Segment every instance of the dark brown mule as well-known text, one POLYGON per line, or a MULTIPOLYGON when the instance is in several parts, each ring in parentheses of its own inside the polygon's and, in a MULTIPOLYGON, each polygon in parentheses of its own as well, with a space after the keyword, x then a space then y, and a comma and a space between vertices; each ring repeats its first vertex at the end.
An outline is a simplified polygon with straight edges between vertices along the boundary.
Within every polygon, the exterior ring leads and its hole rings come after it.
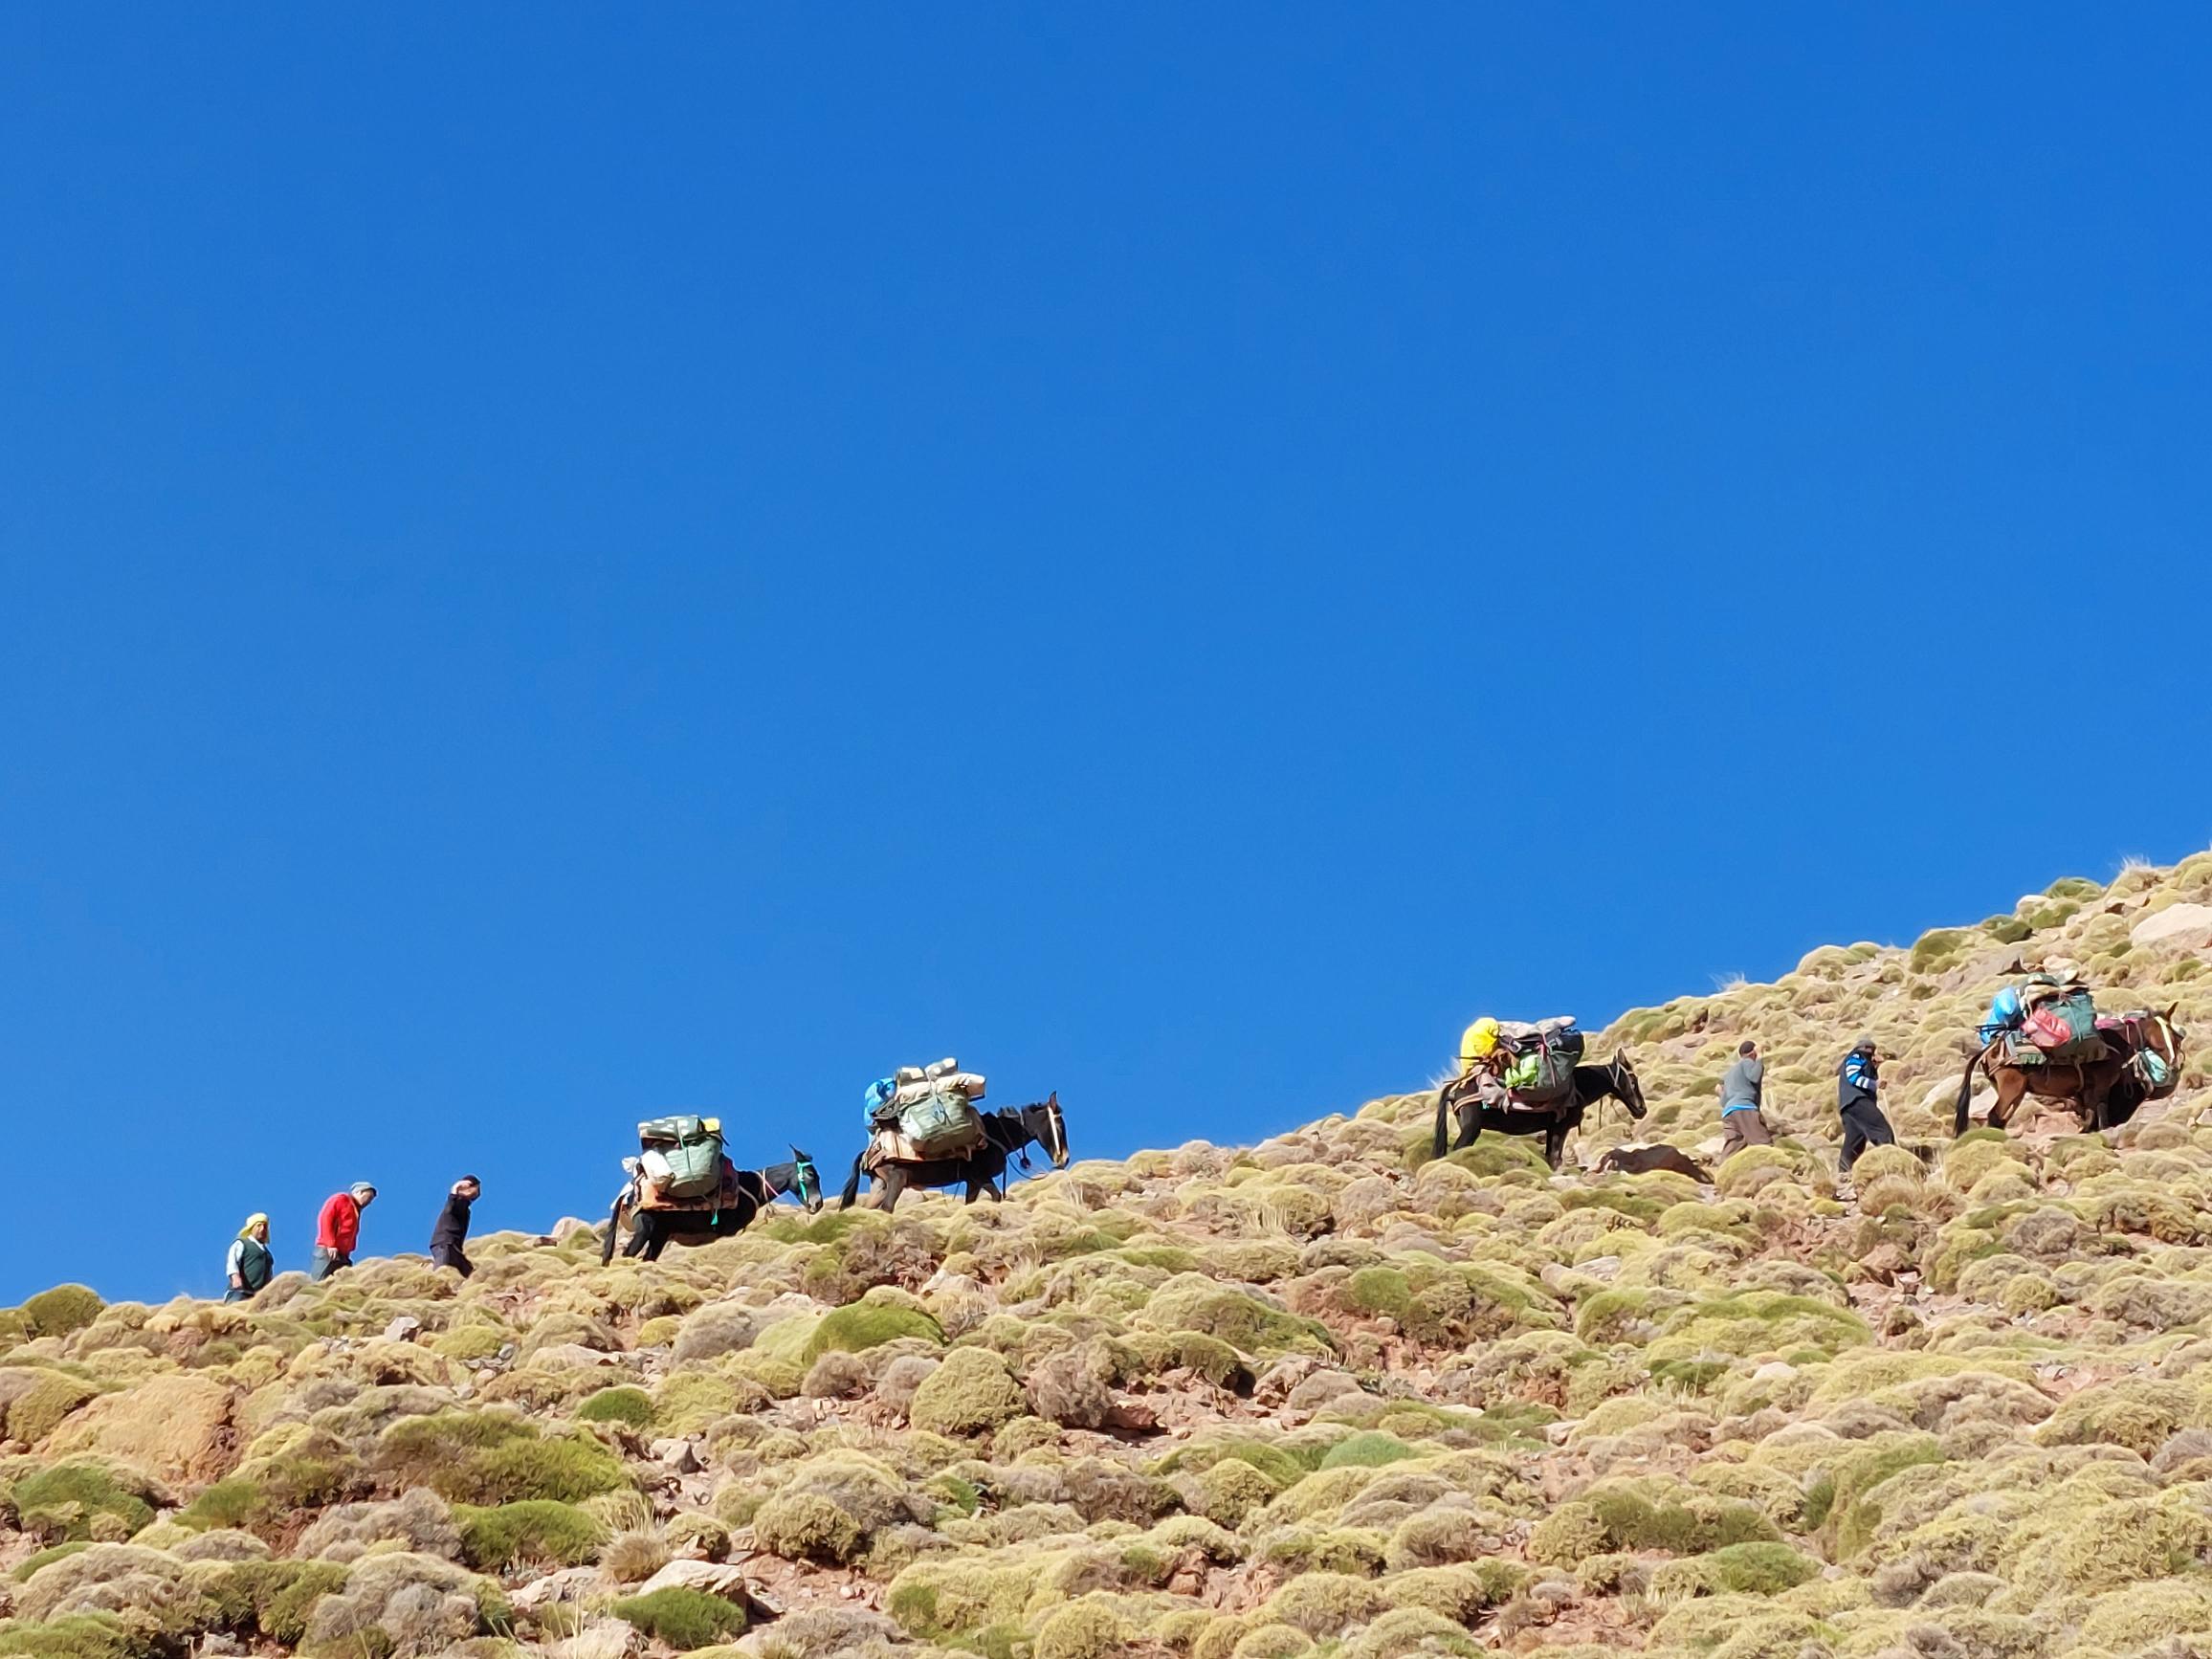
MULTIPOLYGON (((2103 1054, 2081 1061, 2021 1068, 2002 1060, 2003 1039, 1995 1040, 1968 1059, 1955 1111, 1955 1137, 1966 1133, 1977 1071, 1989 1078, 1999 1096, 1989 1112, 1988 1124, 2002 1130, 2027 1096, 2071 1105, 2087 1133, 2100 1131, 2125 1121, 2151 1094, 2136 1049, 2118 1033, 2102 1029, 2103 1054)), ((2171 1077, 2179 1077, 2183 1034, 2172 1023, 2173 1006, 2163 1013, 2144 1017, 2131 1028, 2136 1042, 2163 1061, 2171 1077)))
POLYGON ((1455 1119, 1459 1133, 1449 1148, 1457 1151, 1472 1144, 1484 1129, 1518 1135, 1542 1134, 1545 1139, 1545 1160, 1555 1171, 1560 1166, 1566 1135, 1581 1124, 1587 1107, 1607 1096, 1621 1099, 1631 1118, 1642 1119, 1647 1111, 1640 1084, 1624 1052, 1609 1065, 1575 1066, 1568 1093, 1557 1101, 1537 1106, 1501 1109, 1481 1104, 1475 1077, 1464 1076, 1448 1081, 1438 1090, 1432 1153, 1443 1158, 1448 1149, 1448 1124, 1455 1119))
POLYGON ((1989 1126, 2003 1129, 2027 1096, 2070 1105, 2081 1119, 2085 1131, 2108 1128, 2108 1101, 2126 1072, 2127 1061, 2106 1042, 2102 1055, 2079 1062, 2050 1062, 2027 1068, 2003 1061, 2004 1041, 2000 1037, 1969 1058, 1955 1109, 1955 1138, 1966 1132, 1977 1072, 1986 1076, 1998 1092, 1987 1119, 1989 1126))
POLYGON ((962 1159, 912 1162, 888 1160, 870 1169, 867 1149, 857 1158, 839 1200, 840 1210, 853 1206, 864 1176, 871 1178, 873 1206, 887 1212, 892 1210, 908 1187, 946 1187, 965 1184, 965 1202, 972 1204, 986 1193, 995 1203, 1003 1200, 1005 1176, 1009 1159, 1019 1156, 1028 1167, 1026 1148, 1034 1143, 1045 1150, 1054 1170, 1067 1168, 1070 1157, 1064 1114, 1054 1091, 1045 1102, 980 1114, 986 1139, 982 1149, 962 1159))
POLYGON ((2179 1087, 2185 1056, 2185 1032, 2173 1022, 2179 1004, 2170 1005, 2163 1012, 2144 1011, 2124 1015, 2118 1027, 2106 1032, 2109 1042, 2129 1055, 2126 1073, 2115 1087, 2108 1101, 2108 1115, 2114 1123, 2126 1121, 2145 1101, 2167 1098, 2179 1087))
POLYGON ((636 1158, 623 1161, 630 1178, 613 1202, 603 1246, 602 1264, 610 1263, 624 1228, 632 1234, 624 1254, 654 1263, 671 1241, 692 1247, 737 1235, 780 1196, 794 1192, 808 1215, 819 1213, 826 1200, 819 1174, 809 1156, 794 1146, 794 1161, 753 1171, 738 1171, 714 1209, 640 1209, 642 1191, 636 1158))

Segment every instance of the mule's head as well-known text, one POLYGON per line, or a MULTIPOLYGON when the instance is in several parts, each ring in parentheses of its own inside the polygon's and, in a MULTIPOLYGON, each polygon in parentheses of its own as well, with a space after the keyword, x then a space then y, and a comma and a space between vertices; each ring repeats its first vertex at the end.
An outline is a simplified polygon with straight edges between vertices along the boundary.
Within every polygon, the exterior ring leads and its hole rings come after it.
POLYGON ((808 1215, 818 1214, 824 1206, 825 1196, 819 1173, 809 1155, 793 1145, 792 1184, 790 1188, 808 1215))
POLYGON ((1641 1119, 1646 1117, 1648 1109, 1641 1088, 1640 1082, 1624 1051, 1617 1054, 1611 1068, 1617 1092, 1631 1119, 1641 1119))
POLYGON ((1052 1167, 1056 1170, 1065 1169, 1070 1161, 1070 1156, 1064 1114, 1054 1091, 1043 1104, 1029 1108, 1024 1113, 1025 1118, 1033 1119, 1027 1125, 1048 1153, 1052 1167))

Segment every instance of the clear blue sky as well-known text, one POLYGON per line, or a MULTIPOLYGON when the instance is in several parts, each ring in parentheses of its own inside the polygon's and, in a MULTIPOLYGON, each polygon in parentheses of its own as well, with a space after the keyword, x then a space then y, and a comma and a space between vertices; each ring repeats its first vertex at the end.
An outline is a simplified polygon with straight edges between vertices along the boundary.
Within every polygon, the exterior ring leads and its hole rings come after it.
POLYGON ((1258 1136, 1427 1078, 1474 1011, 1585 1016, 1785 969, 1810 945, 1980 918, 2055 877, 2206 844, 2207 144, 2201 13, 1929 7, 977 7, 9 9, 0 29, 0 1300, 73 1276, 119 1296, 211 1290, 239 1218, 272 1210, 281 1262, 301 1261, 319 1199, 355 1178, 381 1183, 365 1247, 419 1250, 447 1182, 481 1172, 487 1228, 602 1212, 637 1117, 687 1105, 721 1112, 749 1162, 797 1141, 840 1169, 855 1151, 861 1086, 892 1065, 957 1051, 1009 1103, 1060 1090, 1080 1153, 1258 1136))

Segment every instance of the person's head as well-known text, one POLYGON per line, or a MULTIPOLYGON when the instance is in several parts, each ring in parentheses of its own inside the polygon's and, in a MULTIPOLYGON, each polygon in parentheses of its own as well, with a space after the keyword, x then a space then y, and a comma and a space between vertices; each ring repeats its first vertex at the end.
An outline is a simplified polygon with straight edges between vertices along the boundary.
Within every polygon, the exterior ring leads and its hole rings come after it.
POLYGON ((256 1213, 248 1217, 240 1231, 239 1237, 252 1239, 264 1244, 268 1241, 270 1228, 269 1217, 264 1213, 256 1213))
POLYGON ((453 1195, 471 1201, 480 1196, 482 1188, 479 1179, 473 1175, 464 1175, 452 1188, 453 1195))
POLYGON ((1738 1051, 1739 1056, 1746 1057, 1755 1057, 1758 1051, 1758 1043, 1754 1040, 1746 1039, 1740 1043, 1738 1051))
POLYGON ((377 1188, 372 1184, 365 1182, 352 1184, 347 1190, 359 1208, 365 1208, 373 1202, 377 1195, 377 1188))
POLYGON ((1876 1057, 1878 1052, 1876 1041, 1871 1035, 1863 1035, 1854 1046, 1853 1052, 1871 1058, 1876 1057))

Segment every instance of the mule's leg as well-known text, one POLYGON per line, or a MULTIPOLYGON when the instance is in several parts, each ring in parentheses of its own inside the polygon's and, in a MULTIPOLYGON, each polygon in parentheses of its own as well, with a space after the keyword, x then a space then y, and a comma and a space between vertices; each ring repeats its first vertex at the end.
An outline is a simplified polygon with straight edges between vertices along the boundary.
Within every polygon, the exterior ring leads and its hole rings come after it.
POLYGON ((632 1232, 623 1250, 626 1259, 636 1258, 645 1252, 657 1219, 653 1212, 641 1210, 633 1213, 631 1217, 632 1232))
POLYGON ((2085 1066, 2081 1070, 2083 1113, 2090 1132, 2101 1133, 2112 1126, 2110 1112, 2111 1086, 2093 1077, 2089 1067, 2085 1066))
POLYGON ((1568 1128, 1563 1122, 1556 1122, 1545 1132, 1545 1158, 1550 1168, 1556 1172, 1561 1167, 1564 1143, 1568 1128))
POLYGON ((906 1183, 904 1173, 896 1165, 892 1165, 875 1181, 876 1208, 887 1214, 894 1211, 906 1183))
POLYGON ((2024 1076, 2016 1071, 2000 1072, 1997 1081, 1997 1098, 1992 1103, 1987 1120, 1990 1126, 2002 1130, 2007 1128, 2012 1117, 2027 1093, 2024 1076))
POLYGON ((1481 1133, 1481 1105, 1477 1100, 1462 1108, 1460 1119, 1458 1138, 1452 1149, 1461 1151, 1473 1144, 1481 1133))
POLYGON ((652 1228, 650 1239, 646 1246, 642 1259, 648 1263, 657 1262, 670 1241, 674 1224, 664 1219, 661 1224, 652 1228))

